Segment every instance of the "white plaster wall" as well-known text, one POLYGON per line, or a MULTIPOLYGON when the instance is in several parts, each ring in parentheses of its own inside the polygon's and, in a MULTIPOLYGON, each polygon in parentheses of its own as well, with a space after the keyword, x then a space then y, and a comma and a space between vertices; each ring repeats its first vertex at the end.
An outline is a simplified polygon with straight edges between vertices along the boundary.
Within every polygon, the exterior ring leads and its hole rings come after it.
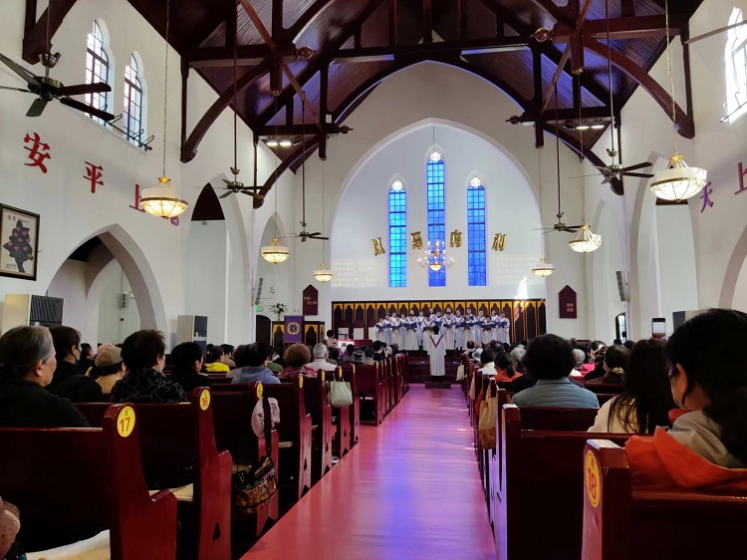
POLYGON ((79 330, 83 339, 87 341, 96 339, 98 316, 98 307, 94 310, 87 300, 85 275, 87 263, 68 259, 62 265, 50 284, 47 295, 63 299, 63 324, 70 326, 79 330))
POLYGON ((99 280, 102 284, 99 294, 99 301, 89 300, 89 306, 93 309, 98 309, 98 337, 93 340, 82 338, 91 344, 100 343, 121 343, 131 334, 140 329, 140 320, 136 300, 128 296, 123 309, 121 305, 121 295, 132 291, 128 281, 121 267, 117 261, 113 261, 101 272, 99 280))
MULTIPOLYGON (((362 167, 381 150, 410 131, 433 124, 460 129, 480 138, 505 154, 526 180, 535 197, 539 199, 539 169, 537 152, 534 147, 534 129, 509 125, 505 120, 519 110, 512 100, 493 86, 461 70, 435 63, 423 63, 389 77, 364 101, 345 123, 355 129, 349 135, 331 140, 326 164, 327 208, 336 212, 327 212, 325 231, 329 231, 347 189, 351 188, 362 167)), ((548 298, 548 329, 561 335, 581 337, 590 336, 588 325, 589 302, 586 293, 585 256, 572 252, 567 245, 571 235, 553 233, 545 236, 547 257, 556 267, 556 273, 546 281, 548 298), (558 295, 566 284, 578 291, 579 315, 577 320, 558 320, 558 295)), ((554 137, 547 136, 548 147, 542 153, 544 225, 549 228, 556 220, 554 137)), ((319 267, 320 251, 317 245, 296 243, 294 247, 297 284, 306 286, 313 270, 319 267)), ((564 190, 563 201, 566 223, 577 223, 583 211, 581 186, 564 190)), ((562 178, 582 175, 579 158, 563 146, 561 150, 562 178)), ((319 225, 321 217, 321 196, 315 193, 307 202, 310 227, 319 225)), ((319 193, 321 162, 313 156, 308 163, 307 182, 312 181, 312 192, 319 193)), ((332 286, 318 284, 321 310, 326 314, 322 319, 329 320, 332 286)), ((373 255, 369 238, 363 243, 350 244, 349 252, 367 258, 373 255)), ((429 143, 420 146, 419 163, 423 166, 429 143)), ((297 197, 296 223, 300 220, 300 205, 297 197)), ((522 232, 509 236, 509 247, 522 232)), ((301 295, 299 290, 295 295, 298 301, 294 306, 300 308, 301 295)), ((362 215, 371 220, 374 214, 364 210, 362 215)), ((531 235, 531 227, 526 226, 526 233, 531 235)))

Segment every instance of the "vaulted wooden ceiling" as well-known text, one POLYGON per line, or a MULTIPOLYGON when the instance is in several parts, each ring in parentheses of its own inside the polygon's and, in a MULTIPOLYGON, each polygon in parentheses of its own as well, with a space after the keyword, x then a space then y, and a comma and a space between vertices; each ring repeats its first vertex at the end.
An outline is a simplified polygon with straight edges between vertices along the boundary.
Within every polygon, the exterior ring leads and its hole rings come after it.
MULTIPOLYGON (((612 94, 616 116, 639 85, 651 94, 664 111, 672 104, 667 90, 652 80, 647 72, 666 48, 664 0, 171 0, 170 42, 182 57, 182 75, 186 83, 191 69, 201 74, 220 96, 192 131, 183 127, 182 161, 192 160, 206 131, 224 109, 230 106, 263 139, 276 133, 299 140, 301 132, 302 99, 306 99, 307 152, 318 148, 325 158, 327 137, 346 132, 343 122, 384 78, 403 68, 429 59, 464 69, 498 86, 525 110, 512 121, 537 124, 537 144, 542 144, 544 130, 558 134, 564 142, 580 153, 579 113, 585 125, 594 123, 608 125, 610 112, 607 33, 612 37, 612 94), (237 61, 237 102, 233 105, 234 55, 237 61), (554 85, 557 85, 558 123, 555 116, 554 85)), ((672 35, 688 35, 688 20, 703 0, 670 0, 670 31, 672 35)), ((161 34, 165 36, 166 0, 128 0, 161 34)), ((45 26, 46 12, 36 24, 28 18, 23 57, 33 62, 34 48, 39 49, 38 28, 45 26)), ((678 106, 675 123, 682 136, 694 136, 688 97, 685 109, 678 106)), ((600 129, 583 132, 583 152, 593 163, 604 164, 591 148, 604 131, 600 129)), ((281 172, 298 164, 302 151, 298 146, 278 150, 281 172)), ((57 0, 51 24, 54 31, 76 0, 57 0)), ((265 194, 274 181, 274 173, 265 185, 265 194)), ((620 193, 623 186, 613 182, 613 189, 620 193)))

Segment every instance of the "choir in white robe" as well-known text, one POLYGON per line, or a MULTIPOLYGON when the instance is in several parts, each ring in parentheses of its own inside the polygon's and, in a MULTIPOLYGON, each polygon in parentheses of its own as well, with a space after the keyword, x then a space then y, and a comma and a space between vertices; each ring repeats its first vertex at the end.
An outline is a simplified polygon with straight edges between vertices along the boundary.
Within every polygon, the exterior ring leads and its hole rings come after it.
POLYGON ((422 323, 423 335, 423 350, 429 353, 430 347, 430 337, 433 333, 434 322, 430 318, 426 318, 422 323))
POLYGON ((480 326, 481 334, 481 341, 483 344, 485 346, 490 344, 492 340, 492 323, 491 319, 486 317, 487 318, 483 318, 480 326))
POLYGON ((401 349, 404 343, 400 327, 400 318, 394 317, 391 321, 391 340, 390 345, 395 344, 401 349))
POLYGON ((424 347, 423 332, 423 324, 425 320, 424 315, 420 314, 416 319, 418 323, 417 338, 418 336, 418 347, 424 347))
POLYGON ((454 319, 455 319, 455 346, 457 350, 462 350, 464 343, 464 319, 461 315, 457 315, 454 319))
POLYGON ((430 374, 434 377, 441 377, 445 376, 445 358, 446 348, 443 334, 435 335, 429 333, 426 337, 427 341, 430 366, 430 374))
POLYGON ((376 336, 376 340, 386 343, 386 333, 385 324, 384 320, 379 320, 375 327, 376 336))
POLYGON ((468 342, 474 342, 475 339, 473 329, 476 323, 476 318, 472 315, 467 315, 465 318, 465 325, 463 338, 463 342, 465 347, 467 346, 468 342))
POLYGON ((455 349, 455 317, 448 314, 442 318, 440 333, 441 331, 444 336, 447 351, 455 349))
POLYGON ((392 323, 390 319, 385 319, 384 324, 385 339, 384 341, 387 346, 390 346, 392 343, 392 323))
POLYGON ((498 325, 499 319, 498 315, 494 312, 491 316, 492 327, 491 338, 492 341, 497 341, 498 339, 498 325))
POLYGON ((404 350, 409 351, 415 351, 419 350, 418 334, 419 324, 415 316, 411 315, 406 321, 405 325, 406 327, 405 335, 404 350))
POLYGON ((407 319, 405 315, 403 314, 400 319, 399 322, 400 325, 399 328, 401 339, 401 343, 398 348, 403 351, 406 341, 406 331, 407 319))
POLYGON ((509 331, 510 327, 510 323, 509 319, 502 315, 499 319, 499 325, 497 331, 497 340, 504 344, 510 344, 510 336, 509 331))

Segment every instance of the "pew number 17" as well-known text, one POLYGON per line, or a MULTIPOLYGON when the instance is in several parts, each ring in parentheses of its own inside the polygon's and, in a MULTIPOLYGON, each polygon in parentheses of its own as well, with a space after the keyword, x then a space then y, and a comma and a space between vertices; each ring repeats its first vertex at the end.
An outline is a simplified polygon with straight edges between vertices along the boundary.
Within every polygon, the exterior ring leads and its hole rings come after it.
POLYGON ((134 430, 136 419, 134 409, 130 406, 125 406, 120 412, 117 418, 117 430, 119 435, 124 438, 128 437, 134 430))

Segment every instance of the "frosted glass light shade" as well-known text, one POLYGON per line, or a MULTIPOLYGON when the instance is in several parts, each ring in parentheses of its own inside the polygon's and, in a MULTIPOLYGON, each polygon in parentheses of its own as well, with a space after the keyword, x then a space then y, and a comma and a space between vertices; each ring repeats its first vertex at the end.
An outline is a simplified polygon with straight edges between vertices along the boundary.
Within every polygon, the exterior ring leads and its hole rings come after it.
POLYGON ((275 264, 281 263, 288 259, 290 255, 288 247, 280 245, 278 238, 274 238, 270 246, 263 246, 261 250, 261 254, 264 259, 269 262, 275 264))
POLYGON ((334 273, 326 268, 326 264, 322 262, 320 269, 313 272, 313 274, 315 279, 321 282, 327 282, 333 279, 334 273))
POLYGON ((181 215, 188 207, 188 203, 180 198, 171 184, 170 179, 165 177, 159 177, 158 181, 158 185, 143 190, 140 200, 140 207, 148 213, 163 218, 171 218, 181 215))
POLYGON ((698 194, 707 185, 707 170, 701 168, 688 166, 681 155, 674 153, 667 168, 656 173, 651 184, 651 191, 659 198, 666 200, 678 202, 688 199, 698 194))
POLYGON ((547 263, 545 257, 541 257, 539 262, 537 266, 532 269, 532 273, 539 277, 543 277, 542 278, 550 276, 554 271, 554 265, 547 263))
POLYGON ((577 252, 585 253, 592 252, 599 248, 602 242, 601 235, 593 234, 588 225, 584 225, 579 232, 574 240, 568 243, 571 249, 577 252))

